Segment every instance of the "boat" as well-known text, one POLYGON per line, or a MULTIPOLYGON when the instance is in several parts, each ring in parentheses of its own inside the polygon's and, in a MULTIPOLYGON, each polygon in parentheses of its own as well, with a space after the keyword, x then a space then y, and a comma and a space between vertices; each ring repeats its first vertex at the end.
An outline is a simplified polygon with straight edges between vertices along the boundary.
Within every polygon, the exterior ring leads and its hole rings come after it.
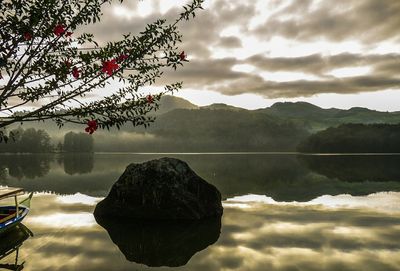
POLYGON ((24 225, 21 223, 10 229, 7 233, 1 237, 0 248, 0 270, 9 270, 18 271, 23 270, 25 262, 19 263, 19 251, 24 242, 29 238, 33 236, 33 233, 24 225), (15 257, 12 261, 12 254, 15 253, 15 257), (10 263, 8 262, 13 261, 10 263))
POLYGON ((30 208, 30 202, 34 193, 30 193, 28 197, 22 201, 18 203, 18 196, 24 195, 24 189, 20 188, 6 187, 0 187, 0 201, 9 198, 14 198, 14 205, 0 206, 0 235, 15 227, 15 226, 20 224, 29 212, 30 208))

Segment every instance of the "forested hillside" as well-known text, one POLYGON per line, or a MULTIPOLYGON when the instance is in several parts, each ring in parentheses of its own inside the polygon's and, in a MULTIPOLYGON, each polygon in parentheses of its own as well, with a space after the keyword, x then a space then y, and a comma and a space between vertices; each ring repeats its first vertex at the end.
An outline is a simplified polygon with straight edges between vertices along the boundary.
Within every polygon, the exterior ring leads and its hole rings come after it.
POLYGON ((327 153, 400 153, 400 125, 388 124, 344 124, 337 127, 332 127, 312 135, 299 145, 298 150, 304 152, 327 153))
MULTIPOLYGON (((306 102, 288 103, 277 103, 268 108, 256 110, 248 110, 224 104, 214 104, 202 107, 197 106, 184 99, 172 96, 164 96, 161 101, 159 110, 155 111, 156 121, 147 128, 124 125, 120 130, 114 129, 107 131, 97 131, 92 136, 94 140, 94 151, 165 152, 193 152, 216 151, 296 151, 298 144, 306 139, 309 135, 314 134, 330 127, 337 127, 343 124, 351 123, 372 124, 378 123, 396 124, 400 123, 400 112, 380 112, 363 108, 352 108, 348 110, 334 109, 324 109, 306 102)), ((44 130, 49 133, 53 145, 60 145, 64 140, 64 135, 70 131, 79 132, 84 132, 84 127, 73 124, 68 124, 60 129, 52 122, 46 121, 39 123, 28 123, 23 125, 24 130, 33 127, 44 130)), ((352 133, 360 127, 361 131, 359 135, 360 139, 366 141, 362 134, 371 130, 365 131, 364 126, 351 126, 352 133)), ((349 152, 351 151, 345 143, 341 148, 349 152)), ((393 152, 393 146, 388 144, 385 148, 393 152)), ((312 149, 321 149, 313 145, 312 149)), ((377 145, 373 138, 374 142, 371 146, 377 145)), ((311 141, 307 141, 309 146, 311 141)))

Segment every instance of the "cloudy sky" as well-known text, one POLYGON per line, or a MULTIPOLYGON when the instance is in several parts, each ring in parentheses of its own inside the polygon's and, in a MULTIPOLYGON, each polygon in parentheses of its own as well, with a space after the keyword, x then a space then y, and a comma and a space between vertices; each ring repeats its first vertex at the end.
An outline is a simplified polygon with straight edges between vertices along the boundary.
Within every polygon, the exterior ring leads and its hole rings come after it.
MULTIPOLYGON (((185 98, 196 104, 203 105, 218 102, 222 102, 251 109, 269 106, 278 101, 308 101, 325 108, 333 107, 342 108, 361 106, 384 111, 400 110, 400 0, 251 0, 247 1, 233 0, 206 0, 204 6, 205 10, 197 12, 196 19, 181 25, 184 42, 181 47, 187 52, 190 62, 177 72, 170 72, 157 83, 161 85, 167 82, 184 81, 184 87, 177 95, 185 98)), ((116 4, 105 7, 102 23, 89 28, 100 40, 118 39, 122 33, 130 32, 135 33, 143 29, 144 25, 162 17, 171 19, 176 17, 182 5, 189 1, 180 0, 129 0, 122 5, 116 4)))

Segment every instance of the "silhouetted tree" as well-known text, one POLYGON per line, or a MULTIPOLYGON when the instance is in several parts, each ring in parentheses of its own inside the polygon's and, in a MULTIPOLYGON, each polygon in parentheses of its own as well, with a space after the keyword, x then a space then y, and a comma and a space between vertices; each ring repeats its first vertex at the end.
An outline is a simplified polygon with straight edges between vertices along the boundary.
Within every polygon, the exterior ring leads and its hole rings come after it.
POLYGON ((92 136, 84 133, 80 133, 70 132, 64 135, 64 151, 67 152, 93 152, 93 145, 94 141, 92 136))
POLYGON ((37 130, 33 128, 28 128, 30 129, 25 130, 20 127, 11 131, 10 134, 13 134, 13 140, 9 140, 7 144, 0 144, 0 152, 25 153, 40 153, 51 152, 53 149, 51 142, 51 139, 47 132, 43 130, 37 130))
POLYGON ((56 150, 59 152, 63 152, 63 144, 60 142, 59 142, 56 147, 56 150))

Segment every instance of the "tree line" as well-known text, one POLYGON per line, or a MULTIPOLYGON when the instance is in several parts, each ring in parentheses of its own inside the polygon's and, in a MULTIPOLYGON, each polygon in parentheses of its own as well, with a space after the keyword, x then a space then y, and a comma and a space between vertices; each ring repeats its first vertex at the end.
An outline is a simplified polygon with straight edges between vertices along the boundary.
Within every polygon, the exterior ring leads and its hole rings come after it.
MULTIPOLYGON (((223 112, 216 115, 204 110, 189 113, 185 115, 186 119, 181 117, 178 111, 170 114, 168 121, 163 121, 157 126, 148 130, 153 136, 146 140, 135 140, 131 141, 110 139, 111 140, 101 139, 96 146, 97 151, 183 151, 290 151, 297 150, 301 152, 322 153, 400 153, 400 124, 344 124, 337 127, 332 127, 309 136, 302 127, 289 122, 284 122, 273 119, 266 119, 259 114, 250 114, 245 116, 241 114, 229 112, 223 112), (173 125, 163 125, 165 122, 173 125), (196 118, 196 125, 192 125, 196 118), (171 119, 175 121, 171 123, 171 119)), ((83 153, 89 153, 94 151, 94 143, 93 136, 83 133, 69 132, 64 135, 63 141, 56 144, 45 130, 30 128, 25 130, 20 127, 8 133, 9 141, 0 143, 0 153, 46 153, 50 152, 83 153)))
POLYGON ((94 141, 92 136, 84 133, 80 133, 70 132, 65 134, 63 142, 59 142, 58 144, 54 144, 49 134, 44 130, 32 128, 24 129, 21 127, 10 131, 7 136, 8 140, 0 143, 0 153, 39 153, 62 152, 93 152, 94 141))
POLYGON ((325 153, 400 153, 400 124, 344 124, 337 127, 332 127, 312 135, 298 145, 298 150, 302 152, 325 153))

